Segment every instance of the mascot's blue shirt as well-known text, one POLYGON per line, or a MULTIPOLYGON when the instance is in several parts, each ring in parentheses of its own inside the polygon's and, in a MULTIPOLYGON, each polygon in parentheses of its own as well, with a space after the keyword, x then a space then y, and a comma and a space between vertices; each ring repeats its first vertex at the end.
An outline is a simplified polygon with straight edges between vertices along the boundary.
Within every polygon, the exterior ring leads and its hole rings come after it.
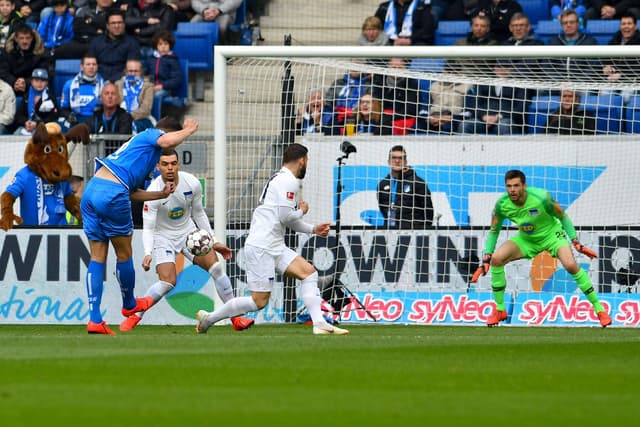
POLYGON ((64 198, 73 194, 69 181, 64 181, 56 184, 52 184, 35 175, 33 171, 27 165, 17 172, 11 184, 5 190, 16 198, 20 198, 20 216, 22 217, 24 225, 67 225, 65 214, 66 210, 64 203, 64 198))

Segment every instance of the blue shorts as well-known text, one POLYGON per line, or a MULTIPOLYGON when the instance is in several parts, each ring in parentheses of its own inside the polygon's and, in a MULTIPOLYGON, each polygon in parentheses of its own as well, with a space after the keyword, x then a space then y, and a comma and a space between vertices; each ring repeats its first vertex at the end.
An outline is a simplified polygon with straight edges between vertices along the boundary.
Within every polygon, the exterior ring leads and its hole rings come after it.
POLYGON ((89 240, 103 242, 108 242, 111 237, 118 236, 130 236, 133 232, 133 226, 130 197, 128 190, 121 184, 99 178, 93 177, 87 184, 82 196, 80 205, 84 231, 89 240))

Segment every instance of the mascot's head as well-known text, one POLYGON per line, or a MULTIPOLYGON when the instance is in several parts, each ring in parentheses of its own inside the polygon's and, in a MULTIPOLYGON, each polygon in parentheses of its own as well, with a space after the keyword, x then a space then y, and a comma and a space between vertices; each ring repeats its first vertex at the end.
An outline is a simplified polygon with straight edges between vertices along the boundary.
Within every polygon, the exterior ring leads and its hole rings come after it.
POLYGON ((39 123, 31 139, 26 145, 24 157, 25 164, 38 176, 44 180, 51 183, 56 183, 67 180, 71 177, 72 170, 68 160, 67 141, 78 141, 86 144, 89 140, 89 131, 86 125, 80 125, 74 126, 65 136, 61 132, 61 127, 56 123, 51 122, 46 124, 39 123))

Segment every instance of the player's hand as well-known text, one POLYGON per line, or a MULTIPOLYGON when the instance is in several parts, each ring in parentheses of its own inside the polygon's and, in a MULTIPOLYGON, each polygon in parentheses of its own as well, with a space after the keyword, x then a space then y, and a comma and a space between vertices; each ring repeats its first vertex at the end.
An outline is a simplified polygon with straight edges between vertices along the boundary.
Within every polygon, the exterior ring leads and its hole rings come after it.
POLYGON ((585 255, 591 259, 597 258, 597 254, 595 252, 584 245, 576 238, 572 239, 572 243, 576 251, 585 255))
POLYGON ((323 223, 316 225, 313 230, 313 233, 322 237, 324 237, 328 236, 330 229, 330 224, 328 223, 323 223))
POLYGON ((169 182, 165 182, 165 184, 162 190, 163 195, 166 197, 167 197, 172 194, 175 190, 176 187, 175 182, 171 181, 167 181, 169 182))
POLYGON ((306 215, 309 210, 309 205, 306 201, 302 200, 298 202, 298 208, 304 212, 302 213, 306 215))
POLYGON ((185 119, 184 123, 183 124, 183 129, 188 131, 190 135, 191 134, 195 133, 197 131, 199 124, 195 119, 185 119))
POLYGON ((143 260, 142 263, 142 267, 144 270, 145 271, 149 271, 151 264, 152 258, 150 255, 146 255, 143 260))
POLYGON ((476 283, 480 276, 484 276, 489 271, 492 255, 493 254, 485 254, 482 259, 481 263, 477 269, 474 273, 471 280, 471 283, 476 283))
POLYGON ((233 254, 231 249, 222 243, 220 242, 216 242, 213 247, 214 250, 218 253, 226 260, 231 259, 233 254))

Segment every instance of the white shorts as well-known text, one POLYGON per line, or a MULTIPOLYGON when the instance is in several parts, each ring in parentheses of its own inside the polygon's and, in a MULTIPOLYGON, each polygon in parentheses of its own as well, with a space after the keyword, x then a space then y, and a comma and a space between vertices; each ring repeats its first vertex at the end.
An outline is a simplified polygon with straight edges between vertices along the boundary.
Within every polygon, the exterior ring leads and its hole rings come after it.
POLYGON ((286 247, 281 255, 275 256, 268 253, 263 249, 249 245, 245 245, 244 250, 245 265, 248 290, 256 292, 272 292, 273 285, 275 281, 275 275, 276 271, 281 274, 285 272, 289 266, 298 255, 296 252, 286 247))
POLYGON ((152 254, 152 257, 156 265, 164 263, 175 263, 177 253, 182 252, 185 257, 192 263, 194 257, 186 248, 182 239, 170 239, 157 233, 154 237, 154 246, 152 254))

